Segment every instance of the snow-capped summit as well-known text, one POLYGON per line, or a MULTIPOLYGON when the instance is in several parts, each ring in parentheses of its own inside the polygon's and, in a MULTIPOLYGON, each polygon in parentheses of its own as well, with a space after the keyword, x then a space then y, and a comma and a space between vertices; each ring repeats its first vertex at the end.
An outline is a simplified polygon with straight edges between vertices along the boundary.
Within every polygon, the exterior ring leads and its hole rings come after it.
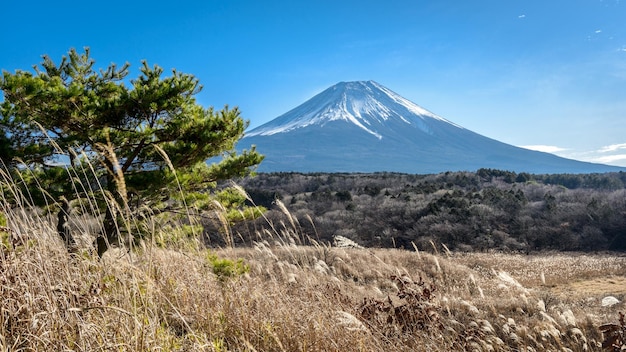
POLYGON ((341 120, 351 123, 379 139, 383 138, 382 130, 386 122, 395 120, 410 125, 414 125, 426 132, 430 131, 426 122, 429 119, 435 119, 451 123, 399 95, 385 87, 373 81, 357 81, 355 82, 341 82, 327 89, 303 104, 266 124, 246 133, 249 137, 257 135, 265 136, 287 132, 312 125, 324 126, 328 122, 341 120))
POLYGON ((380 172, 433 173, 464 170, 471 171, 481 168, 491 168, 530 173, 580 173, 618 171, 622 168, 565 159, 549 154, 516 147, 476 134, 421 107, 374 81, 359 81, 355 82, 341 82, 325 90, 299 106, 267 123, 247 132, 239 146, 257 145, 257 150, 266 157, 258 169, 263 172, 291 171, 306 172, 380 172))

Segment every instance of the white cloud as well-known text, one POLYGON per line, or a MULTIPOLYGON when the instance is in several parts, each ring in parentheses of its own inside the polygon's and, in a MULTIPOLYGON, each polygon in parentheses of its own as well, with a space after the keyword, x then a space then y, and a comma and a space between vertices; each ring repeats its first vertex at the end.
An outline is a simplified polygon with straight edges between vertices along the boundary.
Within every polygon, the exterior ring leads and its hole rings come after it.
POLYGON ((524 146, 519 146, 526 149, 549 153, 555 153, 565 151, 569 149, 558 147, 559 146, 541 145, 528 145, 524 146))
POLYGON ((599 29, 594 32, 597 34, 598 34, 602 32, 603 31, 599 29))
POLYGON ((626 161, 626 154, 614 154, 616 155, 611 155, 599 157, 594 159, 596 162, 603 163, 608 163, 606 164, 614 163, 618 161, 626 161))
POLYGON ((619 150, 626 149, 626 143, 622 143, 620 144, 616 144, 605 146, 599 149, 598 152, 601 153, 606 153, 613 152, 619 150))
POLYGON ((520 15, 519 14, 518 18, 522 19, 526 17, 526 15, 524 14, 520 15))
POLYGON ((565 158, 595 163, 626 167, 626 143, 620 143, 600 147, 592 150, 579 150, 549 145, 530 145, 520 146, 521 148, 554 154, 565 158))
POLYGON ((597 163, 626 167, 626 143, 618 143, 620 144, 615 144, 604 146, 594 150, 586 151, 580 151, 572 153, 569 155, 562 155, 567 153, 563 153, 559 155, 573 159, 590 162, 597 163))

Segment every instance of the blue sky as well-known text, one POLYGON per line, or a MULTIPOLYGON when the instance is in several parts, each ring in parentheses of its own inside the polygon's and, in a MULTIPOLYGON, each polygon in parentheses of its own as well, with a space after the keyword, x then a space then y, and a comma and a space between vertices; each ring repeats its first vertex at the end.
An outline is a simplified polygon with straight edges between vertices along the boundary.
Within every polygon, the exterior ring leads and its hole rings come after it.
POLYGON ((175 1, 23 1, 5 1, 1 5, 0 68, 5 70, 30 69, 46 53, 56 62, 72 47, 79 49, 88 45, 98 66, 128 62, 132 65, 131 77, 136 76, 142 58, 150 63, 196 75, 205 87, 197 99, 205 106, 238 106, 253 128, 284 113, 339 81, 374 80, 419 105, 449 120, 485 136, 518 146, 535 146, 569 158, 626 166, 626 3, 619 0, 576 0, 376 1, 360 0, 272 1, 235 0, 175 1))

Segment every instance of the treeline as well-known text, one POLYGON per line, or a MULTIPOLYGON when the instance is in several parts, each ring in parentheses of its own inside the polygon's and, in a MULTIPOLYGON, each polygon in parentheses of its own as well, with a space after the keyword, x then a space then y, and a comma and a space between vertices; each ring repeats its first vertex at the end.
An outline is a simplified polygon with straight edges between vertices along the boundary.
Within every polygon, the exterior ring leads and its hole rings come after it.
MULTIPOLYGON (((291 215, 296 219, 303 233, 319 241, 330 241, 337 235, 347 237, 364 246, 377 247, 413 248, 413 243, 421 249, 431 249, 431 243, 445 244, 449 249, 467 251, 504 250, 525 252, 541 250, 592 251, 626 249, 626 173, 537 175, 489 169, 481 169, 476 172, 449 172, 433 175, 416 175, 389 173, 361 174, 320 174, 280 173, 261 174, 242 181, 241 185, 247 190, 255 204, 269 208, 265 217, 275 224, 286 222, 285 215, 275 204, 277 199, 284 203, 291 215)), ((237 225, 233 228, 239 235, 238 241, 254 241, 257 232, 268 224, 266 218, 237 225)))

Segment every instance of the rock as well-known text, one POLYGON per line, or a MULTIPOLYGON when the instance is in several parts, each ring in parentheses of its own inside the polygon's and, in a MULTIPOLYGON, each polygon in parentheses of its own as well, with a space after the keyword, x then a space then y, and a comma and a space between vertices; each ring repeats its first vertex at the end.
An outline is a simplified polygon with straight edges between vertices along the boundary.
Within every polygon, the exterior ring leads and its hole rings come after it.
POLYGON ((333 239, 333 244, 335 247, 344 248, 364 248, 352 240, 346 237, 338 235, 335 235, 333 239))
POLYGON ((612 296, 607 296, 602 299, 601 305, 604 307, 609 307, 617 304, 621 302, 616 298, 612 296))

